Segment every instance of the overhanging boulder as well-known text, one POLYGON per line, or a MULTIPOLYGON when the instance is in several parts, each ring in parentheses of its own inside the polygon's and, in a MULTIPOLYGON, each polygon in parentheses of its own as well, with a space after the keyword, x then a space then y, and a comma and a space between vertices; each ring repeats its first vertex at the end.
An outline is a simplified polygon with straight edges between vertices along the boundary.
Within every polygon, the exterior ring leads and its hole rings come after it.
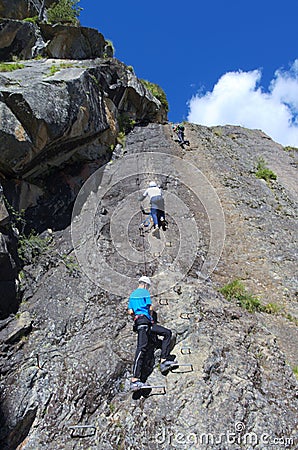
POLYGON ((102 59, 81 61, 77 60, 66 61, 52 60, 24 62, 25 68, 0 75, 0 112, 2 119, 0 126, 0 140, 1 144, 0 161, 0 171, 10 177, 25 177, 27 181, 47 172, 52 166, 61 167, 80 151, 80 160, 96 160, 98 155, 110 148, 114 144, 118 131, 117 118, 123 115, 126 120, 136 122, 159 121, 164 112, 161 104, 127 68, 124 64, 113 58, 109 60, 102 59))
MULTIPOLYGON (((11 175, 22 174, 33 167, 42 164, 43 160, 48 161, 58 158, 61 163, 80 145, 108 129, 108 125, 103 97, 96 84, 85 69, 76 68, 63 70, 51 77, 45 77, 42 72, 35 71, 31 66, 28 70, 29 79, 23 83, 22 87, 2 87, 2 96, 0 100, 0 108, 5 119, 0 124, 0 135, 2 142, 1 167, 6 174, 8 169, 11 175)), ((51 68, 51 62, 42 67, 51 68)))
POLYGON ((39 26, 33 23, 19 20, 5 19, 0 19, 0 60, 5 61, 11 61, 15 58, 22 59, 31 59, 38 55, 60 59, 74 59, 78 60, 102 58, 105 50, 106 44, 104 36, 95 29, 83 27, 68 26, 60 24, 52 25, 40 23, 39 26))
POLYGON ((48 42, 47 47, 47 54, 50 58, 73 59, 81 60, 84 59, 92 59, 98 57, 102 57, 103 55, 106 42, 103 35, 96 30, 91 28, 70 26, 58 24, 53 26, 46 24, 40 24, 41 32, 44 40, 48 42))

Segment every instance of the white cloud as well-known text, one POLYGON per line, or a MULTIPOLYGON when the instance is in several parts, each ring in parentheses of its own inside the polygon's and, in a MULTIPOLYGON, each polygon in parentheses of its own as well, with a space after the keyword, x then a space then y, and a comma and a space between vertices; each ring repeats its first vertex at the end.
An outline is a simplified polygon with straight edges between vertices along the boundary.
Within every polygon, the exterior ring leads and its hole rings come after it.
POLYGON ((264 92, 260 86, 262 73, 259 69, 248 72, 229 72, 223 75, 214 87, 212 92, 208 92, 204 94, 199 93, 192 97, 189 103, 188 121, 208 126, 232 124, 254 129, 261 129, 273 139, 283 145, 289 145, 298 147, 298 58, 288 71, 277 70, 273 79, 270 84, 268 92, 264 92))

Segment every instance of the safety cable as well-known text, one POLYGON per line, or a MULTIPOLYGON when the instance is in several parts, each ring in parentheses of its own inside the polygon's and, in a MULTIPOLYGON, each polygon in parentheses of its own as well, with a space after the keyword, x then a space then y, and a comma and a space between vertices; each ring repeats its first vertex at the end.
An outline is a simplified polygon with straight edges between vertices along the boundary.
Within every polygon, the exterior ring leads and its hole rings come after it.
MULTIPOLYGON (((147 262, 146 258, 145 239, 145 234, 140 233, 140 236, 142 239, 143 254, 144 266, 145 275, 147 276, 147 262)), ((137 173, 136 183, 138 187, 138 196, 140 193, 140 180, 139 163, 138 156, 140 155, 136 155, 137 173)), ((140 222, 141 224, 143 220, 142 213, 142 209, 140 212, 141 218, 141 222, 140 222)), ((140 200, 140 195, 139 198, 140 200)), ((141 200, 140 201, 141 203, 141 200)))

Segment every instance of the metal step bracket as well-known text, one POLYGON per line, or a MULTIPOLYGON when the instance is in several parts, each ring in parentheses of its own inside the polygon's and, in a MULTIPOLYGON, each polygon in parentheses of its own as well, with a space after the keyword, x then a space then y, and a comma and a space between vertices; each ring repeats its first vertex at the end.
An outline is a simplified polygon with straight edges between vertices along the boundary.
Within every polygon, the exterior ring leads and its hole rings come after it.
POLYGON ((161 299, 160 297, 159 302, 159 304, 163 306, 165 306, 169 305, 168 300, 169 299, 161 299))
POLYGON ((166 386, 164 385, 146 385, 140 388, 141 389, 149 389, 162 390, 161 395, 165 395, 166 393, 166 386))
POLYGON ((193 364, 189 363, 185 364, 179 364, 179 366, 175 369, 174 367, 171 371, 171 372, 176 373, 184 373, 191 372, 195 369, 193 369, 193 364), (189 370, 186 370, 182 369, 182 370, 180 369, 184 367, 187 368, 188 366, 189 370))
POLYGON ((92 425, 70 425, 68 428, 71 430, 70 435, 71 437, 75 438, 82 437, 80 438, 90 437, 95 435, 97 430, 96 426, 92 425))
POLYGON ((191 354, 191 350, 190 347, 181 347, 181 348, 180 350, 182 355, 184 355, 191 354))
POLYGON ((185 319, 190 319, 190 316, 194 314, 191 312, 183 312, 180 314, 180 318, 185 319))

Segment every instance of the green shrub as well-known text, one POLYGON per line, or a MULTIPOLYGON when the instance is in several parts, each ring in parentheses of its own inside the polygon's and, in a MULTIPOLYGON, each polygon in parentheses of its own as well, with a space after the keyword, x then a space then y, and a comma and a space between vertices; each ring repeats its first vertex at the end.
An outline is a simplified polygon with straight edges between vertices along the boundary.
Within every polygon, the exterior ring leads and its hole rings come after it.
POLYGON ((268 182, 271 180, 275 180, 277 179, 277 175, 271 170, 267 167, 266 168, 266 164, 263 158, 259 158, 257 164, 257 169, 255 173, 256 177, 260 179, 264 179, 267 183, 268 182))
POLYGON ((28 264, 33 263, 35 259, 47 249, 51 239, 49 238, 42 238, 33 231, 32 230, 29 236, 22 235, 19 236, 18 247, 18 255, 21 260, 24 264, 28 264))
POLYGON ((64 264, 68 271, 70 275, 74 277, 78 277, 80 274, 79 266, 77 261, 74 256, 66 254, 62 254, 64 255, 59 255, 61 259, 61 262, 64 264))
MULTIPOLYGON (((29 264, 47 248, 51 240, 50 237, 43 238, 37 235, 36 231, 32 229, 29 235, 25 234, 26 221, 25 216, 25 208, 18 211, 11 205, 4 195, 4 202, 10 217, 11 221, 15 227, 18 231, 18 247, 17 249, 18 255, 23 264, 29 264)), ((21 281, 24 277, 24 272, 20 272, 19 276, 21 281)))
POLYGON ((105 46, 104 55, 102 56, 107 57, 113 57, 115 53, 115 48, 112 41, 107 39, 105 42, 105 46))
POLYGON ((23 69, 25 67, 24 64, 16 63, 0 63, 0 72, 10 72, 19 69, 23 69))
POLYGON ((284 313, 283 316, 284 317, 288 320, 293 323, 297 326, 298 326, 298 319, 290 314, 291 313, 284 313))
POLYGON ((222 137, 223 135, 223 129, 219 127, 215 128, 212 129, 212 130, 215 135, 219 137, 222 137))
POLYGON ((128 133, 130 131, 134 128, 135 124, 136 123, 134 119, 128 118, 130 117, 123 113, 120 115, 119 116, 118 121, 120 132, 128 133))
POLYGON ((74 64, 70 63, 62 63, 58 65, 55 65, 55 64, 50 67, 49 72, 47 75, 47 76, 51 76, 63 69, 70 68, 74 67, 74 64))
POLYGON ((39 17, 37 16, 33 16, 35 17, 28 17, 23 19, 24 22, 34 23, 34 24, 38 23, 39 19, 39 17))
POLYGON ((59 68, 62 69, 73 68, 74 66, 74 64, 72 63, 60 63, 59 68))
POLYGON ((3 199, 11 220, 13 224, 18 230, 21 233, 23 233, 26 225, 25 214, 25 209, 20 209, 22 210, 18 211, 9 203, 8 199, 4 196, 3 199))
POLYGON ((245 289, 243 284, 237 279, 219 289, 219 292, 222 293, 227 300, 230 301, 234 298, 237 299, 241 296, 244 295, 245 289))
POLYGON ((293 368, 293 372, 297 379, 298 379, 298 366, 294 366, 293 368))
POLYGON ((152 83, 146 80, 141 79, 142 84, 153 94, 153 96, 157 98, 161 103, 164 107, 166 111, 169 111, 169 107, 165 92, 163 90, 159 85, 152 83))
POLYGON ((246 309, 250 312, 263 311, 265 307, 263 306, 258 298, 247 292, 242 282, 237 279, 219 289, 219 292, 223 294, 226 299, 230 301, 232 300, 236 300, 238 305, 246 309))
POLYGON ((124 131, 120 131, 117 136, 117 142, 124 148, 125 148, 126 138, 125 132, 124 131))
POLYGON ((99 80, 93 75, 89 73, 89 76, 92 80, 98 87, 99 84, 99 80))
POLYGON ((293 152, 298 151, 298 148, 297 147, 287 146, 283 148, 285 149, 284 150, 288 152, 293 152))
POLYGON ((49 70, 49 72, 47 76, 53 76, 56 72, 60 71, 60 67, 55 65, 52 65, 49 70))
POLYGON ((238 299, 238 305, 244 308, 250 312, 252 313, 258 311, 263 311, 263 306, 258 298, 246 292, 243 296, 238 299))
POLYGON ((267 313, 268 314, 278 314, 281 310, 282 309, 281 306, 274 303, 269 303, 265 305, 263 305, 263 311, 267 313))
POLYGON ((78 6, 79 0, 60 0, 47 10, 48 20, 51 23, 68 22, 77 26, 78 22, 78 18, 82 9, 78 6))

